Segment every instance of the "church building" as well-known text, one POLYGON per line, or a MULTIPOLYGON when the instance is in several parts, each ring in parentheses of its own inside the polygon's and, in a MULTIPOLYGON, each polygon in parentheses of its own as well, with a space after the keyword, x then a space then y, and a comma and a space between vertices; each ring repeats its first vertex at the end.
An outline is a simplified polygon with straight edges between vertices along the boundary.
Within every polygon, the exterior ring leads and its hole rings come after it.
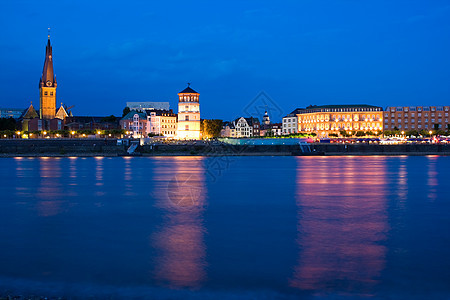
POLYGON ((56 78, 54 74, 53 66, 52 47, 50 41, 50 35, 48 35, 48 42, 46 47, 46 51, 44 65, 42 75, 40 79, 39 85, 40 97, 40 118, 46 120, 54 119, 56 115, 56 91, 57 85, 56 78))

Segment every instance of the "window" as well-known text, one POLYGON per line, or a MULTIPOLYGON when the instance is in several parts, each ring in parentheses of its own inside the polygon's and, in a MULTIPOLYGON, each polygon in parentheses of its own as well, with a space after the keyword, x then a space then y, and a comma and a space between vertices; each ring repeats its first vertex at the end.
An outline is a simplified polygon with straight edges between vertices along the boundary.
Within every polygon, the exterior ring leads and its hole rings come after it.
POLYGON ((53 92, 50 92, 50 96, 53 96, 53 92))
POLYGON ((46 90, 44 93, 45 96, 49 94, 48 93, 46 90))
POLYGON ((189 111, 189 106, 187 104, 185 107, 185 111, 189 111))
POLYGON ((188 131, 189 129, 189 125, 185 125, 185 130, 188 131))
POLYGON ((185 117, 185 121, 189 121, 189 116, 187 114, 185 117))

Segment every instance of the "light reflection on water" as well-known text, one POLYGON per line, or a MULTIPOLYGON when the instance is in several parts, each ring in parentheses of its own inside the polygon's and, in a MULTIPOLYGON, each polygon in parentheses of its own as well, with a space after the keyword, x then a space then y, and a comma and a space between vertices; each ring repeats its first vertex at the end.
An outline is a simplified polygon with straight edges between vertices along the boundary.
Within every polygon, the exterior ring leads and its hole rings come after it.
POLYGON ((204 240, 205 229, 203 222, 204 205, 207 197, 204 169, 202 158, 176 158, 169 161, 162 159, 156 161, 158 166, 155 170, 154 177, 156 205, 164 212, 163 222, 157 231, 151 237, 151 242, 158 250, 156 259, 154 276, 157 281, 164 285, 172 287, 199 287, 206 277, 206 252, 204 240), (167 163, 171 166, 167 169, 167 163))
POLYGON ((191 157, 140 158, 18 158, 1 160, 0 179, 0 228, 9 228, 0 230, 0 277, 31 279, 45 284, 53 280, 65 285, 85 283, 122 287, 139 286, 184 289, 229 289, 243 291, 250 289, 269 290, 288 294, 326 292, 339 295, 357 292, 359 296, 377 296, 397 285, 413 286, 424 294, 424 286, 449 295, 448 283, 450 263, 446 249, 450 248, 448 191, 450 187, 446 172, 450 168, 449 157, 252 157, 238 158, 214 182, 208 181, 205 158, 191 157))
POLYGON ((296 199, 298 210, 298 236, 297 241, 300 251, 297 265, 294 269, 293 277, 290 281, 290 285, 297 288, 309 290, 334 290, 338 287, 343 290, 351 291, 357 290, 363 293, 370 290, 378 281, 385 264, 386 248, 381 243, 386 240, 386 233, 388 229, 386 209, 386 199, 384 193, 386 186, 386 158, 380 157, 372 158, 369 165, 365 164, 366 158, 348 157, 339 159, 321 158, 306 158, 297 160, 296 199))

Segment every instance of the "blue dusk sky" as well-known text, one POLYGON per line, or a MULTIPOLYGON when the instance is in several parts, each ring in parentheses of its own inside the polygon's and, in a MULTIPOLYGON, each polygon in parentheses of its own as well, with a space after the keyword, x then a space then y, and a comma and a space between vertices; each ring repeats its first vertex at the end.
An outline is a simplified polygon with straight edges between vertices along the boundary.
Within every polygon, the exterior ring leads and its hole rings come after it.
POLYGON ((368 0, 324 1, 318 0, 300 1, 113 1, 26 1, 17 0, 1 2, 0 19, 2 37, 0 44, 0 107, 27 107, 30 101, 39 106, 38 83, 42 71, 47 37, 47 28, 51 27, 54 67, 58 82, 57 101, 74 106, 74 115, 121 115, 126 101, 169 101, 176 112, 177 93, 186 87, 186 82, 192 82, 191 87, 200 93, 202 118, 219 118, 227 120, 248 112, 248 106, 256 105, 253 99, 263 90, 271 97, 269 104, 279 108, 274 120, 298 107, 314 104, 370 104, 383 106, 394 105, 450 105, 450 1, 409 0, 401 1, 368 0))

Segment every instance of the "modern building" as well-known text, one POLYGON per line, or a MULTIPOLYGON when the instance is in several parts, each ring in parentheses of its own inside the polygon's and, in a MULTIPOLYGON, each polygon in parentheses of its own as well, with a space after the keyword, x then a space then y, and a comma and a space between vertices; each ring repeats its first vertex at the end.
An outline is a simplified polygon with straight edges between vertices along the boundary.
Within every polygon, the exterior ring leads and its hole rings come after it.
MULTIPOLYGON (((315 133, 320 137, 328 137, 329 133, 338 134, 342 131, 346 131, 350 133, 358 131, 371 132, 377 133, 382 131, 383 118, 382 114, 383 110, 381 107, 363 104, 361 105, 337 105, 309 106, 304 109, 298 109, 291 114, 297 116, 297 132, 315 133)), ((288 128, 292 127, 285 126, 284 117, 283 119, 283 131, 288 128)), ((291 119, 295 117, 290 116, 291 119)))
POLYGON ((169 110, 169 102, 126 102, 126 106, 130 108, 130 110, 134 110, 138 111, 143 112, 147 110, 169 110))
POLYGON ((179 139, 196 140, 200 140, 200 126, 201 122, 200 118, 200 114, 199 93, 198 93, 190 87, 190 84, 187 85, 189 86, 178 94, 179 98, 178 109, 178 129, 177 136, 179 139))
POLYGON ((56 93, 57 83, 53 68, 53 64, 52 47, 50 41, 50 35, 48 35, 48 42, 46 47, 46 51, 43 70, 42 75, 40 79, 39 85, 40 97, 40 118, 46 120, 54 119, 56 114, 56 93))
POLYGON ((21 108, 0 108, 0 118, 9 118, 18 119, 23 115, 26 110, 27 109, 21 108))
POLYGON ((419 131, 423 130, 428 131, 437 129, 446 130, 449 128, 449 114, 450 106, 410 106, 408 107, 387 107, 384 112, 384 130, 388 130, 413 131, 411 130, 419 131))
POLYGON ((147 135, 150 134, 162 135, 168 137, 172 137, 170 138, 176 137, 177 133, 178 124, 177 119, 177 115, 171 110, 146 110, 148 122, 147 129, 147 135))

